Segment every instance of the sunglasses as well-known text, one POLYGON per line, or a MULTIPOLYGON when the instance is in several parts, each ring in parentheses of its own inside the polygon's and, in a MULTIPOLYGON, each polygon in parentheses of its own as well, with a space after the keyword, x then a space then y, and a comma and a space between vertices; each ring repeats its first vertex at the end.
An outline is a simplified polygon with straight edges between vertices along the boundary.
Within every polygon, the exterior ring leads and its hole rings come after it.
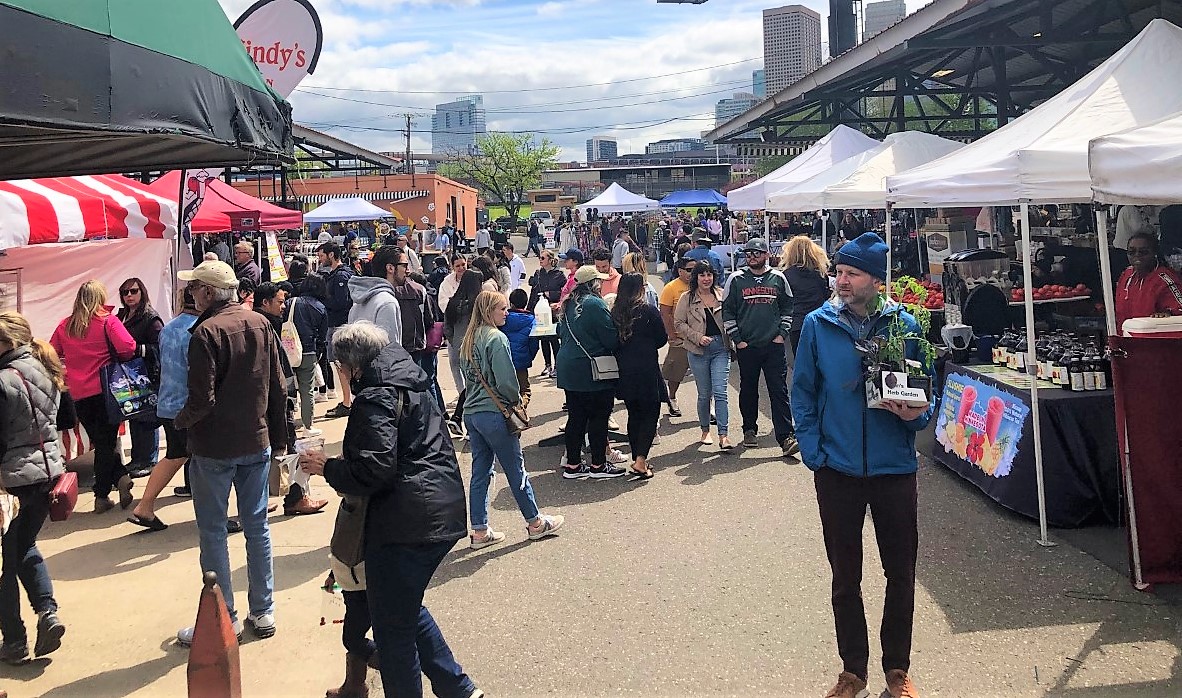
POLYGON ((140 288, 130 288, 128 289, 120 289, 121 296, 136 295, 140 293, 140 288))

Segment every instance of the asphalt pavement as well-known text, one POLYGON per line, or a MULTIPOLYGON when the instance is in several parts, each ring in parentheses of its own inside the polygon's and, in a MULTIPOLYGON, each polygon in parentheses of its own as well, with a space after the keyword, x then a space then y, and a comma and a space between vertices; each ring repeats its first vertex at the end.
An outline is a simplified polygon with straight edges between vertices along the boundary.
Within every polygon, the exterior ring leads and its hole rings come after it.
MULTIPOLYGON (((681 418, 662 417, 651 482, 565 481, 556 472, 562 447, 537 445, 559 433, 562 397, 552 380, 534 380, 533 427, 522 436, 528 468, 542 511, 565 514, 568 524, 558 537, 531 543, 503 477, 498 477, 490 519, 494 527, 507 533, 505 543, 473 553, 460 544, 436 573, 426 599, 461 664, 490 698, 553 696, 823 696, 839 672, 829 601, 829 576, 809 470, 779 456, 763 406, 761 447, 723 454, 714 446, 698 446, 692 380, 680 390, 681 418)), ((1006 512, 940 465, 920 463, 920 548, 912 675, 923 696, 1182 696, 1181 624, 1178 606, 1133 590, 1123 576, 1055 535, 1056 547, 1038 546, 1036 524, 1006 512)), ((92 497, 86 492, 69 522, 47 524, 40 539, 68 631, 57 654, 24 667, 0 666, 0 685, 13 697, 185 696, 187 652, 173 644, 175 630, 193 621, 201 584, 192 507, 188 500, 164 497, 157 512, 171 527, 162 533, 142 533, 118 512, 91 514, 92 497)), ((344 676, 338 625, 321 625, 328 546, 336 498, 318 478, 315 494, 334 498, 322 515, 272 518, 278 633, 269 640, 246 639, 241 649, 244 696, 320 696, 344 676)), ((875 656, 884 585, 869 518, 865 530, 864 592, 871 631, 871 691, 875 696, 884 686, 875 656)), ((233 536, 230 549, 239 604, 246 607, 243 537, 233 536)), ((346 420, 321 420, 330 451, 338 448, 346 420)), ((731 382, 732 431, 740 436, 736 391, 731 382)), ((449 400, 455 396, 448 370, 439 374, 449 400)), ((371 696, 382 696, 379 679, 370 672, 371 696)), ((460 453, 461 470, 468 476, 470 456, 460 453)), ((615 418, 627 422, 621 405, 615 418)))

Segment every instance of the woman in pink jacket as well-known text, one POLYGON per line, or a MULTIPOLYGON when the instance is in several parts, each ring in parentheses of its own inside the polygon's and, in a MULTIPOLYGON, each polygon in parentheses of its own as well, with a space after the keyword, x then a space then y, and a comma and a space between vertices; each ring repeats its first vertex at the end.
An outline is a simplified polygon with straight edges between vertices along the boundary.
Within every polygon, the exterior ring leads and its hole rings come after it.
POLYGON ((76 404, 77 416, 85 429, 94 449, 94 476, 95 513, 103 513, 114 507, 109 495, 113 487, 118 486, 120 506, 125 510, 132 505, 132 481, 123 465, 118 439, 118 425, 109 418, 100 379, 100 369, 112 361, 112 353, 121 360, 128 360, 136 354, 136 342, 112 312, 113 306, 106 305, 107 291, 100 281, 90 279, 81 286, 75 298, 72 314, 60 322, 49 341, 65 364, 67 387, 76 404))

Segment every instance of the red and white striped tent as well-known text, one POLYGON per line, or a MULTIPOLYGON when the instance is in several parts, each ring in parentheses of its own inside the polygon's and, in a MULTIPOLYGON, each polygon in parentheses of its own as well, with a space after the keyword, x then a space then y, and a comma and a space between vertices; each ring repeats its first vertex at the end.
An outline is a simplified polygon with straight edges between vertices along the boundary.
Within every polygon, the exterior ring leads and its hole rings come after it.
POLYGON ((0 250, 40 243, 75 242, 97 238, 174 238, 177 230, 177 202, 156 194, 134 180, 118 175, 96 175, 72 177, 0 181, 0 250))

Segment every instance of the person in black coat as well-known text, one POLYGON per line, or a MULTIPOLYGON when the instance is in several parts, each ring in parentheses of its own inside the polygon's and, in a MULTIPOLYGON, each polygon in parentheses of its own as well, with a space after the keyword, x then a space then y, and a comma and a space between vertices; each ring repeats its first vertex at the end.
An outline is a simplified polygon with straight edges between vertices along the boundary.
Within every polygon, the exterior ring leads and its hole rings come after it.
POLYGON ((639 273, 631 272, 624 274, 620 280, 611 317, 619 332, 620 342, 616 355, 619 371, 615 396, 624 402, 628 412, 627 432, 633 461, 630 474, 634 480, 648 480, 654 475, 647 464, 647 459, 656 435, 656 430, 662 404, 668 401, 668 393, 661 375, 657 351, 668 343, 668 338, 664 323, 658 310, 647 303, 645 295, 646 279, 639 273))
POLYGON ((793 353, 795 355, 805 317, 810 313, 822 306, 831 295, 828 276, 829 260, 820 245, 814 242, 807 236, 792 237, 785 245, 781 259, 780 268, 786 279, 793 296, 793 313, 789 338, 793 353))
MULTIPOLYGON (((543 250, 540 254, 540 267, 529 280, 530 292, 526 310, 532 312, 540 298, 544 295, 554 314, 556 314, 555 307, 561 302, 561 294, 567 280, 566 276, 559 268, 556 253, 550 250, 543 250)), ((559 341, 557 336, 540 338, 540 346, 544 360, 544 368, 539 377, 553 377, 554 369, 553 359, 557 356, 559 341)))
POLYGON ((388 695, 422 695, 422 672, 430 676, 434 692, 443 695, 474 695, 477 688, 456 661, 441 632, 422 600, 434 572, 456 542, 467 535, 465 489, 453 446, 425 373, 403 348, 372 323, 363 321, 340 326, 333 336, 333 352, 356 391, 342 443, 342 456, 327 460, 322 450, 300 455, 301 468, 310 473, 321 474, 334 489, 351 498, 368 498, 364 544, 368 607, 380 659, 382 681, 388 695))
MULTIPOLYGON (((164 325, 163 320, 151 304, 146 287, 140 278, 132 277, 120 284, 119 296, 122 304, 116 315, 137 343, 137 355, 143 358, 153 385, 158 391, 160 374, 159 355, 159 337, 164 325)), ((154 408, 130 418, 128 426, 131 438, 131 461, 127 469, 133 478, 147 476, 158 461, 160 423, 154 408)))

